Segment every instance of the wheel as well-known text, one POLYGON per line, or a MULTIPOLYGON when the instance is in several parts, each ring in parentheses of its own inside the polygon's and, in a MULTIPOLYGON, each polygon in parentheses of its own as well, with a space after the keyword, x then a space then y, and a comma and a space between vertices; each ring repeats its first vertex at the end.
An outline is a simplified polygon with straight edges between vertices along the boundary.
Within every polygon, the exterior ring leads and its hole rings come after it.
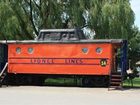
POLYGON ((86 87, 93 86, 93 79, 89 77, 84 77, 82 80, 82 86, 86 87))
POLYGON ((2 87, 2 82, 0 82, 0 87, 2 87))
POLYGON ((109 82, 109 79, 108 78, 104 76, 99 76, 101 77, 95 77, 94 80, 94 86, 101 87, 107 87, 109 82))
POLYGON ((85 87, 89 86, 87 87, 94 87, 92 86, 99 87, 107 87, 109 83, 109 77, 107 76, 94 76, 92 77, 84 77, 82 80, 82 86, 87 86, 85 87))

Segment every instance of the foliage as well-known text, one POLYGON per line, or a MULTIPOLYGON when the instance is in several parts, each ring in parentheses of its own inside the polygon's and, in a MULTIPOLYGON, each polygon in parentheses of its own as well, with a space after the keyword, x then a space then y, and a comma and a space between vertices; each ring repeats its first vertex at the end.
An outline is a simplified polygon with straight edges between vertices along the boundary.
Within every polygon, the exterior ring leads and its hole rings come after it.
POLYGON ((140 50, 140 34, 138 28, 134 26, 134 21, 135 19, 134 14, 131 8, 129 0, 1 0, 0 3, 0 39, 33 39, 38 33, 40 29, 53 28, 69 28, 82 27, 87 24, 90 28, 95 30, 96 34, 96 39, 122 39, 120 38, 129 40, 129 58, 134 60, 135 63, 137 57, 140 50), (84 16, 85 13, 85 18, 84 16), (137 56, 132 56, 135 55, 137 56))
POLYGON ((4 24, 4 26, 1 30, 2 34, 7 36, 8 34, 8 39, 20 39, 32 39, 34 34, 38 35, 38 31, 43 28, 68 28, 81 27, 85 25, 85 19, 83 16, 84 11, 88 11, 89 15, 87 23, 88 24, 90 28, 94 28, 96 32, 96 38, 117 38, 130 39, 127 37, 131 37, 133 28, 132 27, 134 23, 134 14, 130 6, 129 0, 9 0, 4 0, 0 2, 0 17, 3 17, 4 19, 0 21, 1 28, 4 24), (62 14, 65 13, 69 16, 68 17, 63 23, 62 19, 62 14))
POLYGON ((128 48, 129 57, 127 58, 131 59, 131 65, 132 67, 135 66, 135 63, 140 60, 139 57, 140 59, 140 33, 137 27, 134 27, 133 29, 132 36, 133 37, 129 38, 129 45, 128 46, 129 50, 128 48))
MULTIPOLYGON (((31 35, 32 34, 27 33, 26 28, 29 28, 25 26, 28 26, 28 22, 23 21, 25 22, 22 23, 19 21, 22 21, 23 17, 25 19, 27 18, 21 16, 21 14, 19 14, 15 13, 14 8, 11 7, 11 3, 7 0, 3 0, 5 1, 0 1, 0 20, 1 18, 0 23, 0 39, 21 39, 32 38, 31 35)), ((21 11, 20 13, 22 13, 21 11)))
MULTIPOLYGON (((133 81, 133 87, 140 87, 140 78, 135 78, 131 81, 133 81)), ((130 81, 130 79, 129 81, 128 79, 124 81, 123 86, 126 87, 130 87, 132 85, 130 81)))

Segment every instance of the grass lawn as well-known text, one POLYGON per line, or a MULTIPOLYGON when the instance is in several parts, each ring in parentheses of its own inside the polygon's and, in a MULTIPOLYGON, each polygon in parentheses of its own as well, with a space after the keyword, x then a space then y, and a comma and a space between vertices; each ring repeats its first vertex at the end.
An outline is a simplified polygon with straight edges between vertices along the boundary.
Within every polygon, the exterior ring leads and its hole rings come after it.
MULTIPOLYGON (((133 79, 133 87, 140 87, 140 78, 137 77, 133 79)), ((123 84, 123 86, 127 86, 125 87, 130 86, 131 86, 131 84, 129 80, 125 80, 123 84)))
MULTIPOLYGON (((77 79, 77 83, 76 82, 74 79, 75 78, 53 78, 55 79, 51 78, 49 78, 45 80, 45 84, 48 85, 62 86, 76 86, 76 83, 78 87, 79 86, 82 86, 81 80, 79 79, 77 79)), ((137 87, 140 88, 140 78, 137 77, 133 79, 133 87, 137 87)), ((126 87, 131 87, 131 84, 129 80, 125 80, 123 83, 123 86, 126 87)))
POLYGON ((77 84, 79 86, 81 83, 80 79, 77 79, 77 81, 74 80, 74 78, 55 78, 57 79, 53 78, 55 79, 51 78, 49 78, 45 80, 45 84, 47 85, 51 85, 64 86, 73 86, 77 84))

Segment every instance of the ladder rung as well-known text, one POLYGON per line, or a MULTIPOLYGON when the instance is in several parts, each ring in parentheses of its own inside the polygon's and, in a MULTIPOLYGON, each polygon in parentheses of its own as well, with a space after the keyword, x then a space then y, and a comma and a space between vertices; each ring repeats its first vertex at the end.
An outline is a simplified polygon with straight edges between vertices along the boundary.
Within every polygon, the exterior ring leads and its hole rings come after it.
POLYGON ((7 75, 2 75, 0 78, 1 79, 2 79, 7 75))
POLYGON ((121 82, 111 82, 111 84, 121 84, 121 82))
POLYGON ((118 88, 122 89, 122 86, 111 86, 108 88, 118 88))
POLYGON ((117 78, 113 79, 115 78, 111 79, 112 83, 113 81, 116 82, 121 82, 123 80, 121 79, 115 79, 117 78))
POLYGON ((114 73, 110 73, 113 74, 121 75, 121 72, 112 72, 114 73))
POLYGON ((111 77, 123 77, 120 75, 111 75, 111 77))

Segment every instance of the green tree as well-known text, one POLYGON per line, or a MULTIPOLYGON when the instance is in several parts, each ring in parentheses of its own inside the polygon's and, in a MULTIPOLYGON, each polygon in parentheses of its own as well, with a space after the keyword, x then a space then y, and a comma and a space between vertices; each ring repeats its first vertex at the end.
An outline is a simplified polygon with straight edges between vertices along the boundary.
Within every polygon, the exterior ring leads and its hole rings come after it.
POLYGON ((94 29, 96 33, 96 39, 105 39, 120 38, 129 40, 129 54, 130 58, 135 60, 136 62, 136 59, 140 50, 140 33, 138 29, 134 25, 134 23, 135 17, 130 5, 130 0, 1 0, 0 3, 0 39, 32 39, 37 35, 38 35, 40 29, 57 28, 70 28, 81 27, 85 25, 89 25, 89 28, 94 29))
POLYGON ((132 66, 135 66, 135 63, 140 60, 139 57, 140 59, 140 30, 139 32, 138 27, 134 27, 133 29, 133 33, 132 36, 129 41, 129 47, 128 45, 129 50, 128 48, 129 56, 128 58, 132 60, 131 61, 132 66))
POLYGON ((132 31, 132 27, 134 24, 134 14, 130 6, 129 0, 102 0, 102 1, 97 3, 97 5, 93 6, 92 7, 91 12, 93 19, 91 21, 93 22, 91 22, 97 31, 97 38, 119 38, 128 39, 129 36, 131 36, 130 32, 132 31))
MULTIPOLYGON (((22 21, 23 18, 25 19, 26 19, 25 16, 23 17, 22 16, 21 14, 23 13, 21 11, 20 14, 16 13, 15 11, 16 11, 15 9, 11 7, 11 2, 7 1, 9 0, 3 0, 5 1, 0 1, 0 39, 15 39, 13 40, 18 39, 29 39, 33 38, 32 34, 30 33, 29 32, 29 31, 31 32, 30 30, 32 30, 28 25, 29 25, 27 21, 22 21), (29 30, 28 31, 26 30, 27 28, 31 29, 29 30)), ((16 6, 17 8, 18 10, 18 6, 16 6)), ((19 10, 20 12, 20 9, 19 10)))
POLYGON ((81 27, 87 24, 88 24, 91 29, 92 29, 93 27, 96 32, 96 38, 118 38, 129 39, 132 37, 134 20, 134 14, 130 6, 129 0, 9 0, 5 0, 1 2, 0 3, 0 8, 2 8, 0 13, 0 17, 4 17, 5 18, 1 21, 1 25, 2 27, 5 22, 5 27, 1 28, 1 32, 7 35, 10 35, 9 39, 14 39, 14 37, 17 39, 21 38, 22 39, 33 39, 35 33, 37 36, 40 29, 53 28, 70 28, 81 27), (88 11, 89 15, 87 21, 86 23, 84 16, 83 18, 84 11, 88 11), (65 16, 61 16, 64 15, 65 13, 65 16), (5 33, 8 32, 9 30, 9 33, 5 33), (4 11, 4 13, 1 12, 4 11))

